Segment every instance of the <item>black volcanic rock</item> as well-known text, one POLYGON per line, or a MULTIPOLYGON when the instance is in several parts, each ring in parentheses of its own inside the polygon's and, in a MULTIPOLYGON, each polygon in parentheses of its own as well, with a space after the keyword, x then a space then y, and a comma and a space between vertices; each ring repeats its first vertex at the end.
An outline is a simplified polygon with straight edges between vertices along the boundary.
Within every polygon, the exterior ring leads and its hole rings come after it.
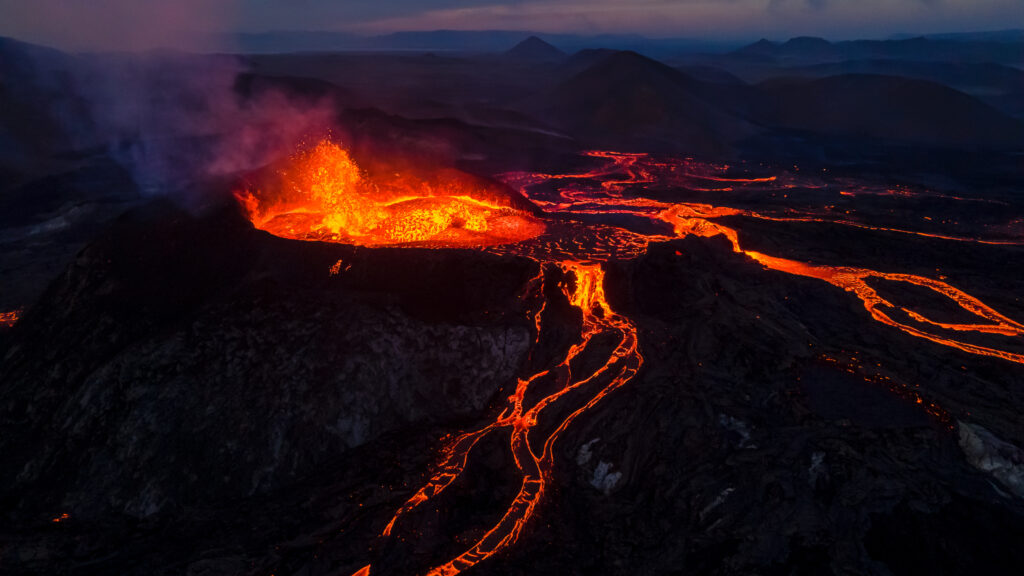
POLYGON ((539 61, 555 61, 563 59, 566 55, 565 53, 554 46, 535 36, 531 36, 505 52, 505 56, 520 60, 539 61))
POLYGON ((74 168, 30 181, 0 193, 0 242, 4 247, 0 256, 0 310, 12 310, 26 307, 36 300, 46 287, 73 259, 76 253, 113 219, 139 200, 139 191, 126 170, 107 156, 98 156, 84 161, 74 168))
POLYGON ((141 518, 199 505, 273 492, 309 475, 332 460, 394 431, 436 427, 476 416, 500 389, 512 384, 531 342, 526 302, 518 298, 523 286, 538 271, 531 261, 455 251, 377 250, 282 240, 257 231, 230 210, 198 218, 159 203, 121 218, 113 229, 87 248, 14 329, 3 352, 0 448, 4 461, 0 490, 4 512, 27 522, 70 509, 84 523, 120 515, 141 518), (338 275, 328 272, 339 261, 338 275))
MULTIPOLYGON (((3 575, 250 576, 346 576, 371 563, 373 576, 419 574, 465 550, 500 518, 521 484, 504 429, 479 443, 451 488, 400 522, 395 538, 379 539, 382 527, 436 468, 445 436, 491 422, 519 377, 553 366, 579 338, 581 317, 562 292, 574 281, 549 262, 538 291, 538 263, 468 250, 376 249, 280 239, 255 230, 234 210, 205 197, 198 215, 159 200, 123 217, 78 253, 16 325, 0 332, 0 566, 3 575), (533 339, 539 309, 542 334, 533 339)), ((510 547, 471 570, 486 575, 807 574, 1024 574, 1023 533, 1024 366, 958 351, 878 323, 854 294, 817 279, 769 270, 734 250, 723 236, 652 242, 640 256, 603 263, 609 306, 636 326, 643 363, 635 378, 578 416, 551 447, 553 470, 536 514, 510 547)), ((886 100, 892 81, 847 86, 860 100, 827 90, 758 106, 775 88, 708 82, 632 54, 590 54, 595 69, 569 78, 556 111, 585 143, 656 148, 720 137, 715 122, 774 125, 775 106, 807 106, 807 128, 779 127, 787 149, 800 141, 854 139, 828 130, 850 127, 828 107, 857 112, 858 101, 877 104, 886 123, 866 123, 865 146, 881 155, 914 98, 886 100)), ((736 181, 701 190, 674 178, 645 186, 657 200, 709 202, 775 214, 828 206, 834 216, 847 209, 878 225, 1006 239, 1020 238, 1019 170, 1001 174, 996 186, 975 170, 945 196, 880 194, 917 178, 953 181, 947 160, 965 155, 918 139, 912 150, 934 166, 929 174, 911 174, 899 160, 888 160, 889 173, 853 196, 839 196, 837 188, 861 184, 862 168, 845 168, 822 188, 799 184, 810 168, 797 151, 801 174, 764 165, 726 168, 727 175, 779 175, 777 197, 736 181)), ((1015 264, 1023 249, 916 237, 818 222, 775 222, 737 215, 714 220, 735 229, 744 248, 805 262, 944 277, 1017 321, 1024 316, 1015 264)), ((412 120, 370 108, 341 112, 344 139, 361 161, 405 152, 426 165, 490 166, 485 175, 517 170, 581 173, 596 167, 596 158, 561 155, 576 145, 552 133, 491 129, 452 119, 412 120)), ((10 187, 38 205, 5 195, 6 224, 42 219, 76 202, 98 203, 135 197, 122 169, 96 159, 61 174, 10 187)), ((582 227, 608 225, 652 234, 664 231, 613 210, 552 221, 551 250, 592 241, 582 227)), ((314 101, 334 88, 277 70, 243 78, 232 97, 279 91, 314 101)), ((878 280, 870 285, 908 310, 960 318, 951 302, 919 287, 878 280)), ((568 368, 583 378, 615 344, 600 335, 568 368)), ((511 70, 569 71, 489 56, 482 85, 511 70)), ((553 179, 539 185, 567 193, 624 176, 553 179)), ((308 57, 316 67, 359 78, 333 58, 317 54, 281 63, 284 70, 308 57)), ((446 80, 433 75, 457 59, 445 59, 409 92, 419 98, 446 80)), ((576 406, 552 404, 541 417, 549 428, 576 406)), ((988 334, 977 339, 1021 350, 1021 339, 988 334)), ((36 259, 40 236, 30 236, 19 258, 36 259)), ((0 263, 4 283, 23 282, 23 276, 0 263)), ((981 151, 980 164, 1020 159, 981 151)), ((669 164, 698 178, 700 162, 669 164)), ((433 59, 416 57, 400 70, 416 70, 433 59)), ((362 71, 383 62, 373 55, 362 71)), ((639 187, 625 186, 623 202, 639 187)))
MULTIPOLYGON (((692 238, 655 245, 636 261, 611 263, 606 287, 612 306, 633 318, 640 327, 647 369, 571 431, 562 443, 559 474, 572 478, 570 487, 560 491, 552 514, 563 520, 527 536, 528 553, 512 551, 513 560, 544 574, 561 571, 662 574, 684 569, 689 573, 740 574, 911 573, 916 559, 926 563, 948 541, 961 557, 992 565, 987 555, 998 549, 1003 566, 1018 568, 1023 559, 1010 542, 1024 527, 1024 506, 992 489, 963 461, 955 435, 884 386, 866 390, 863 379, 815 358, 835 346, 874 354, 890 348, 868 335, 870 320, 852 297, 811 279, 779 279, 732 250, 722 237, 705 240, 692 238), (610 492, 600 489, 601 470, 619 473, 610 492), (572 550, 571 557, 586 559, 572 566, 557 559, 556 550, 572 550), (992 519, 999 530, 985 530, 987 539, 976 538, 974 532, 992 519), (909 550, 890 538, 898 534, 908 538, 909 550), (833 395, 822 387, 846 390, 833 395)), ((900 334, 877 334, 881 340, 900 339, 900 334)), ((1000 418, 1013 428, 1010 409, 1000 418)), ((904 359, 916 366, 928 361, 904 359)))
MULTIPOLYGON (((405 520, 415 538, 376 539, 393 512, 422 482, 444 433, 473 428, 522 372, 553 363, 579 333, 578 318, 558 288, 566 280, 550 269, 540 346, 529 348, 535 298, 523 298, 525 284, 539 271, 532 261, 464 251, 381 250, 277 239, 256 231, 231 211, 196 217, 160 203, 128 216, 88 248, 8 336, 0 369, 0 505, 5 522, 0 558, 10 574, 50 573, 69 563, 84 572, 132 574, 350 574, 370 562, 379 575, 418 573, 479 534, 480 515, 496 520, 518 486, 500 438, 480 443, 464 474, 438 503, 405 520), (49 522, 67 511, 67 523, 49 522), (454 525, 454 537, 436 528, 454 525)), ((478 568, 485 574, 799 573, 910 574, 915 563, 947 549, 991 567, 981 556, 1000 549, 1011 567, 1022 560, 1013 545, 1024 526, 1024 507, 965 460, 955 431, 885 385, 867 383, 861 374, 821 358, 854 349, 863 364, 919 378, 893 381, 940 403, 982 409, 993 436, 1020 444, 1019 399, 1012 393, 1020 368, 975 358, 878 326, 855 297, 818 280, 768 271, 717 237, 655 243, 639 258, 605 264, 608 303, 636 323, 645 362, 638 376, 576 420, 556 443, 552 488, 515 546, 478 568), (969 387, 950 366, 976 365, 969 387), (902 554, 891 538, 908 538, 902 554)))

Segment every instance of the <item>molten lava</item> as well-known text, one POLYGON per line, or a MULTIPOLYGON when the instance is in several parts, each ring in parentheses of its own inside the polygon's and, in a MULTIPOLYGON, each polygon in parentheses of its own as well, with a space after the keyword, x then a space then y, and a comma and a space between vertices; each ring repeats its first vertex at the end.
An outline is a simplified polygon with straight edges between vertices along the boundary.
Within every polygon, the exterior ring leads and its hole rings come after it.
MULTIPOLYGON (((519 380, 514 393, 507 398, 507 404, 494 421, 482 428, 458 436, 445 447, 439 470, 399 509, 383 531, 382 536, 389 536, 400 518, 445 490, 464 471, 471 449, 486 435, 500 429, 509 429, 511 433, 510 447, 515 466, 521 477, 521 487, 503 517, 470 548, 456 558, 427 572, 428 576, 453 576, 515 543, 552 480, 555 441, 574 419, 633 378, 644 361, 638 346, 636 327, 627 319, 613 312, 605 299, 603 284, 604 275, 600 265, 568 261, 556 265, 574 277, 575 288, 561 287, 569 302, 583 313, 583 328, 580 342, 572 346, 559 365, 519 380), (597 370, 583 374, 573 374, 571 366, 573 360, 589 349, 595 335, 614 333, 618 343, 597 370), (553 430, 544 437, 530 436, 540 422, 543 410, 558 403, 571 392, 585 389, 588 399, 559 420, 553 430), (559 380, 558 389, 529 406, 525 403, 526 394, 539 379, 553 375, 559 380)), ((534 317, 539 337, 542 308, 534 317)), ((537 279, 540 290, 548 276, 543 271, 537 279)))
POLYGON ((18 320, 21 314, 21 310, 13 310, 15 311, 4 312, 0 312, 0 327, 10 327, 14 325, 18 320))
MULTIPOLYGON (((424 572, 432 576, 454 576, 516 543, 554 479, 554 443, 572 421, 632 379, 643 364, 635 324, 610 308, 604 293, 604 261, 641 255, 651 242, 692 236, 725 236, 734 250, 772 270, 824 281, 859 298, 870 318, 907 334, 971 354, 1024 364, 1024 354, 1006 348, 969 342, 964 336, 987 335, 1011 340, 1019 347, 1024 326, 944 281, 916 275, 808 263, 771 256, 742 248, 738 232, 718 220, 738 216, 770 221, 826 223, 923 237, 934 240, 1010 246, 1024 245, 1020 238, 983 238, 876 226, 825 210, 762 212, 698 202, 667 202, 656 195, 659 187, 682 187, 705 194, 743 190, 785 197, 792 188, 823 190, 827 187, 793 174, 750 177, 730 174, 730 167, 678 159, 656 160, 643 154, 592 152, 587 155, 605 163, 586 172, 562 174, 513 173, 503 178, 547 214, 543 221, 509 198, 460 172, 379 171, 374 177, 360 168, 345 149, 326 141, 294 157, 272 183, 250 187, 237 195, 256 227, 286 238, 342 242, 370 246, 405 245, 440 247, 473 247, 494 253, 533 257, 540 265, 540 273, 530 283, 528 296, 540 296, 540 308, 534 313, 535 347, 544 328, 545 286, 555 281, 567 301, 583 315, 579 339, 556 365, 519 379, 503 405, 484 426, 455 435, 443 445, 435 472, 400 506, 380 533, 386 539, 402 528, 404 517, 448 489, 464 471, 474 446, 493 432, 506 431, 519 488, 502 517, 461 554, 424 572), (970 323, 941 322, 882 297, 874 283, 881 281, 909 284, 935 292, 977 320, 970 323), (574 374, 574 360, 585 354, 602 356, 594 369, 574 374)), ((952 416, 914 391, 877 374, 861 374, 867 382, 885 385, 903 393, 948 425, 952 416)), ((343 273, 349 266, 339 259, 327 272, 333 276, 343 273)), ((365 565, 354 576, 368 576, 373 566, 365 565)), ((855 195, 845 181, 839 196, 855 195)), ((897 196, 910 197, 917 193, 903 191, 897 196)), ((938 195, 947 200, 974 200, 938 195)))
MULTIPOLYGON (((713 167, 696 168, 693 161, 683 161, 681 167, 671 162, 657 161, 641 154, 589 153, 593 157, 609 160, 604 166, 583 173, 558 175, 518 173, 507 175, 535 203, 565 214, 586 215, 615 213, 636 215, 667 224, 673 230, 671 235, 632 235, 630 248, 638 254, 647 248, 645 243, 689 236, 710 237, 721 235, 727 238, 736 252, 744 254, 769 269, 822 280, 857 296, 873 319, 910 335, 973 354, 1024 364, 1024 353, 967 342, 959 334, 995 334, 1019 341, 1024 335, 1024 325, 1007 317, 975 298, 943 281, 916 275, 882 272, 868 269, 811 264, 767 255, 742 248, 737 231, 715 221, 726 216, 740 216, 771 221, 828 223, 882 232, 892 232, 940 240, 991 245, 1014 246, 1024 245, 1020 239, 985 239, 875 226, 852 220, 825 216, 817 213, 773 215, 723 206, 689 202, 670 203, 645 197, 643 186, 656 182, 683 185, 698 181, 730 182, 742 186, 770 184, 777 187, 778 179, 773 177, 751 178, 716 175, 713 167), (884 298, 868 282, 872 278, 921 286, 945 297, 982 322, 956 324, 936 321, 884 298), (532 197, 533 185, 551 180, 567 181, 555 196, 532 197), (896 320, 894 311, 906 315, 907 321, 896 320), (599 186, 581 184, 597 179, 599 186)), ((516 250, 528 253, 549 252, 543 237, 514 247, 504 247, 497 252, 516 250)), ((608 252, 603 247, 598 254, 588 247, 586 256, 592 258, 608 252)), ((814 183, 800 182, 810 188, 822 187, 814 183)), ((969 201, 958 197, 941 195, 949 199, 969 201)), ((783 182, 784 190, 796 184, 783 182)), ((575 248, 562 243, 559 247, 575 248)))
POLYGON ((472 177, 456 171, 440 172, 440 183, 437 175, 422 176, 414 171, 396 173, 392 171, 374 178, 361 169, 346 149, 326 140, 294 156, 291 162, 277 173, 276 181, 258 186, 249 186, 236 194, 254 225, 277 236, 296 239, 340 242, 367 246, 420 245, 451 247, 485 246, 519 241, 535 236, 544 230, 542 223, 472 177))

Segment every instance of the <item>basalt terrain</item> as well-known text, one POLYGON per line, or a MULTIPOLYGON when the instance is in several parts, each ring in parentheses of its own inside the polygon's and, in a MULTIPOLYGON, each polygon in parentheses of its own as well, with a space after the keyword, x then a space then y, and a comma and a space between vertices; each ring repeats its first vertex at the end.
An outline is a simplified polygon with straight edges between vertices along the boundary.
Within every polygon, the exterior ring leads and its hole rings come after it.
POLYGON ((9 574, 370 575, 437 574, 1017 574, 1024 565, 1024 408, 1023 175, 1024 127, 1008 99, 975 97, 955 85, 967 77, 1014 85, 1002 52, 984 43, 966 61, 920 63, 932 44, 761 43, 732 54, 657 61, 633 52, 586 50, 569 54, 533 38, 505 53, 452 55, 319 53, 231 57, 70 55, 5 40, 1 97, 21 112, 4 114, 0 233, 0 569, 9 574), (113 120, 95 88, 107 69, 119 70, 160 106, 125 124, 113 120))

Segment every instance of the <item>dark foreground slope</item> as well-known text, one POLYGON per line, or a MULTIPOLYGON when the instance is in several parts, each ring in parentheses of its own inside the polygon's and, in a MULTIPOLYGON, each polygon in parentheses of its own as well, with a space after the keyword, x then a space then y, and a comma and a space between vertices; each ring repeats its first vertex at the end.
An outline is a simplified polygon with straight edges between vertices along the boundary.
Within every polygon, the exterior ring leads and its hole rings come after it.
MULTIPOLYGON (((557 273, 543 296, 528 286, 539 270, 533 261, 462 251, 373 250, 283 240, 255 231, 229 208, 197 218, 161 202, 125 217, 83 252, 4 340, 0 370, 0 500, 3 512, 0 559, 9 574, 348 574, 371 562, 377 575, 418 573, 462 550, 487 518, 495 521, 517 488, 501 438, 481 443, 467 472, 433 508, 410 514, 392 541, 376 538, 396 507, 412 494, 436 460, 441 436, 485 422, 520 378, 556 358, 578 335, 579 316, 560 295, 557 273), (533 344, 533 315, 545 298, 541 344, 533 344)), ((555 488, 516 545, 476 569, 480 574, 672 574, 825 573, 910 574, 924 564, 937 574, 955 574, 970 566, 997 575, 1024 564, 1015 540, 1024 529, 1022 502, 969 464, 960 446, 967 432, 1021 444, 1019 368, 951 352, 895 331, 880 330, 855 299, 818 281, 772 273, 731 250, 723 238, 689 239, 654 245, 646 256, 606 265, 609 303, 638 324, 645 365, 638 377, 574 423, 556 446, 555 488), (936 419, 899 390, 916 386, 944 406, 969 406, 985 426, 936 419), (865 366, 882 365, 896 380, 874 383, 825 357, 842 358, 855 349, 865 366), (962 365, 970 368, 971 386, 951 376, 962 365), (895 374, 916 374, 920 381, 901 380, 895 374)))
MULTIPOLYGON (((36 176, 18 172, 0 199, 4 261, 36 261, 56 249, 45 273, 4 267, 3 303, 15 284, 29 309, 12 329, 0 328, 0 570, 6 574, 247 575, 347 575, 371 563, 373 576, 419 574, 463 551, 501 516, 519 488, 505 437, 482 441, 463 477, 432 506, 407 515, 392 540, 379 539, 383 526, 431 473, 445 436, 492 421, 518 379, 553 364, 578 337, 580 316, 561 293, 573 281, 551 266, 541 290, 538 263, 468 251, 371 249, 284 240, 256 231, 229 205, 195 214, 166 201, 151 202, 107 227, 101 221, 141 200, 131 172, 104 152, 77 153, 68 165, 36 176), (85 225, 54 234, 43 225, 77 213, 85 225), (534 314, 544 306, 538 340, 534 314)), ((552 486, 516 545, 475 568, 477 574, 943 574, 1024 572, 1021 466, 1024 441, 1024 376, 1019 365, 967 355, 877 324, 857 298, 822 281, 767 271, 717 238, 690 238, 652 245, 644 256, 605 264, 607 298, 613 308, 636 323, 644 365, 636 378, 578 418, 556 442, 552 486)), ((567 171, 567 154, 584 146, 700 152, 720 162, 737 153, 789 162, 861 163, 894 179, 835 202, 835 209, 875 207, 887 225, 938 231, 973 231, 1004 224, 999 239, 1019 238, 1019 157, 985 149, 987 133, 1015 129, 968 98, 920 84, 864 77, 754 87, 706 69, 696 78, 634 54, 595 52, 542 68, 541 82, 513 59, 305 55, 259 60, 231 86, 230 97, 251 108, 266 94, 294 95, 300 103, 337 99, 340 134, 360 159, 406 153, 429 165, 476 168, 487 175, 545 165, 567 171), (402 117, 400 97, 363 109, 346 99, 379 82, 416 100, 464 91, 456 84, 434 93, 429 88, 488 67, 473 89, 430 110, 454 109, 484 94, 491 118, 515 119, 514 127, 449 118, 402 117), (910 204, 899 203, 899 185, 913 176, 969 188, 962 199, 925 195, 910 204), (504 72, 495 62, 514 63, 520 75, 490 83, 504 72), (425 82, 402 86, 409 68, 425 82), (367 83, 350 93, 345 78, 367 83), (377 78, 351 73, 377 68, 377 78), (919 158, 912 176, 905 157, 919 158)), ((739 216, 730 219, 746 247, 794 259, 944 276, 1019 321, 1019 246, 974 245, 818 223, 754 222, 739 216)), ((731 198, 753 211, 791 206, 718 184, 702 191, 671 182, 651 184, 659 198, 718 203, 731 198)), ((959 318, 946 301, 880 284, 941 317, 959 318)), ((24 156, 53 161, 54 150, 24 140, 24 156)), ((208 204, 231 188, 206 182, 196 193, 208 204)), ((790 189, 780 197, 822 198, 816 189, 790 189)), ((571 165, 587 171, 592 158, 573 158, 571 165)))

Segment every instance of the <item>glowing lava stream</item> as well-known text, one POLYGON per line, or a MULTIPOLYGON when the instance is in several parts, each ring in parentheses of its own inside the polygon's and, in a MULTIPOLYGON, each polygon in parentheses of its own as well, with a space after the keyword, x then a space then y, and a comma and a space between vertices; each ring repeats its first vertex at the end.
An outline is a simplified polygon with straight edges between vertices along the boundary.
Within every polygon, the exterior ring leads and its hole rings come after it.
POLYGON ((744 254, 770 269, 822 280, 854 294, 861 300, 873 319, 918 337, 974 354, 993 357, 1024 364, 1024 355, 963 342, 950 337, 930 333, 924 330, 895 320, 883 308, 900 309, 917 322, 928 326, 951 331, 995 334, 1011 337, 1024 336, 1024 325, 1004 316, 972 296, 944 282, 916 275, 887 273, 861 268, 814 265, 742 249, 736 231, 703 218, 680 215, 680 207, 673 207, 660 214, 659 218, 673 225, 678 238, 691 234, 704 237, 723 235, 730 241, 735 252, 744 254), (870 278, 878 278, 896 282, 904 282, 927 288, 948 298, 964 310, 993 324, 958 324, 937 322, 905 308, 896 306, 883 298, 866 281, 870 278))
MULTIPOLYGON (((551 228, 544 221, 495 200, 468 184, 432 192, 415 190, 415 181, 379 184, 367 180, 343 148, 324 143, 296 158, 295 168, 281 173, 283 185, 276 191, 249 190, 237 195, 255 225, 276 235, 307 240, 324 240, 374 246, 399 245, 462 247, 533 257, 541 268, 528 287, 544 295, 544 283, 554 281, 555 266, 575 281, 575 287, 560 286, 564 296, 583 314, 580 338, 557 365, 518 381, 503 410, 486 426, 457 435, 444 446, 435 473, 395 512, 380 536, 390 537, 406 515, 446 490, 464 471, 472 449, 487 435, 498 430, 509 430, 511 452, 521 479, 520 487, 501 519, 464 552, 425 573, 430 576, 453 576, 516 543, 553 478, 554 445, 561 433, 579 416, 634 377, 643 363, 634 322, 612 311, 605 297, 601 262, 616 254, 632 257, 644 253, 650 241, 664 241, 693 235, 703 237, 723 235, 734 249, 769 269, 821 280, 855 295, 873 319, 910 335, 973 354, 1024 364, 1024 354, 963 341, 955 334, 984 334, 1015 338, 1024 337, 1024 325, 1006 317, 972 296, 944 282, 917 275, 880 272, 863 268, 816 265, 742 249, 737 231, 714 220, 726 216, 743 216, 767 220, 832 223, 962 242, 1019 245, 1017 241, 984 240, 869 226, 860 222, 822 218, 822 214, 786 212, 781 216, 701 203, 670 203, 640 196, 625 196, 626 187, 682 178, 729 183, 739 186, 773 184, 777 177, 733 178, 716 173, 729 168, 693 163, 653 162, 646 155, 594 151, 587 155, 609 161, 602 167, 580 174, 509 174, 504 177, 550 216, 551 228), (913 284, 940 294, 982 321, 968 324, 940 322, 886 300, 868 282, 872 279, 913 284), (565 221, 585 214, 638 216, 671 228, 672 234, 641 234, 609 223, 565 228, 565 221), (595 354, 594 337, 601 335, 614 336, 615 348, 591 373, 573 374, 573 361, 585 353, 595 354), (571 394, 578 404, 562 407, 563 418, 544 427, 552 430, 545 438, 531 437, 548 408, 571 394), (534 387, 549 386, 553 379, 556 390, 529 406, 525 399, 534 387), (566 182, 552 199, 551 192, 531 194, 532 185, 550 181, 566 182), (893 311, 902 312, 908 320, 894 318, 893 311), (600 182, 600 186, 586 186, 587 180, 600 182), (581 391, 584 400, 571 393, 581 391)), ((544 301, 534 316, 536 342, 540 342, 544 301)), ((370 576, 371 566, 367 564, 353 576, 370 576)), ((340 273, 341 261, 329 269, 332 276, 340 273)))
POLYGON ((13 310, 15 311, 4 312, 0 313, 0 326, 8 327, 12 327, 18 320, 21 314, 21 310, 13 310))
MULTIPOLYGON (((390 536, 397 521, 403 516, 447 488, 464 471, 470 450, 490 432, 506 428, 511 430, 511 449, 515 464, 522 476, 521 487, 503 517, 470 548, 455 558, 426 572, 431 576, 449 576, 457 574, 515 543, 544 493, 553 471, 553 446, 558 437, 577 416, 591 408, 612 391, 627 383, 644 363, 638 347, 636 328, 631 321, 611 310, 604 296, 603 271, 599 264, 567 261, 559 264, 563 271, 574 274, 576 286, 572 293, 563 285, 563 291, 571 303, 584 314, 581 341, 571 347, 563 360, 556 366, 518 381, 515 392, 508 399, 508 405, 492 423, 478 430, 459 435, 443 449, 441 462, 435 475, 399 509, 383 531, 382 536, 390 536), (530 434, 538 422, 542 411, 572 391, 592 385, 599 387, 586 403, 568 414, 539 446, 531 443, 530 434), (607 359, 598 369, 582 378, 573 377, 571 362, 587 349, 595 335, 616 332, 619 342, 607 359), (562 384, 558 390, 528 407, 524 403, 525 394, 537 380, 553 373, 562 384), (610 376, 610 380, 602 385, 595 383, 610 376)), ((540 336, 542 307, 534 318, 540 336)), ((546 278, 543 268, 538 280, 542 289, 546 278)))
MULTIPOLYGON (((669 224, 675 233, 671 236, 648 236, 649 240, 665 240, 693 235, 704 237, 723 235, 729 240, 735 252, 744 254, 770 269, 825 281, 857 296, 873 319, 914 336, 973 354, 1024 364, 1024 354, 973 344, 929 329, 966 333, 993 334, 1009 337, 1024 337, 1024 325, 1001 314, 974 297, 942 281, 910 274, 886 273, 862 268, 816 265, 767 255, 743 249, 736 230, 713 221, 714 218, 739 215, 766 220, 808 222, 827 222, 879 231, 896 232, 937 239, 988 244, 1019 245, 1017 241, 990 241, 871 226, 855 222, 829 220, 810 217, 774 217, 740 209, 697 203, 669 203, 642 197, 622 198, 622 189, 629 185, 650 183, 657 176, 637 165, 642 155, 627 155, 611 153, 590 153, 590 156, 611 159, 610 165, 586 173, 554 176, 543 174, 512 174, 511 178, 524 194, 530 198, 529 186, 551 179, 586 179, 626 172, 632 179, 604 181, 601 188, 608 190, 610 181, 615 189, 611 196, 601 196, 599 192, 576 188, 568 192, 558 191, 561 201, 553 202, 530 197, 538 204, 557 207, 558 212, 574 214, 623 213, 643 216, 669 224), (935 321, 909 309, 898 306, 880 296, 866 281, 871 278, 907 283, 927 288, 955 302, 962 309, 990 323, 957 324, 935 321), (894 319, 887 309, 900 310, 921 326, 916 326, 894 319)), ((747 179, 743 178, 727 179, 716 176, 716 179, 747 183, 770 182, 770 178, 747 179)))

